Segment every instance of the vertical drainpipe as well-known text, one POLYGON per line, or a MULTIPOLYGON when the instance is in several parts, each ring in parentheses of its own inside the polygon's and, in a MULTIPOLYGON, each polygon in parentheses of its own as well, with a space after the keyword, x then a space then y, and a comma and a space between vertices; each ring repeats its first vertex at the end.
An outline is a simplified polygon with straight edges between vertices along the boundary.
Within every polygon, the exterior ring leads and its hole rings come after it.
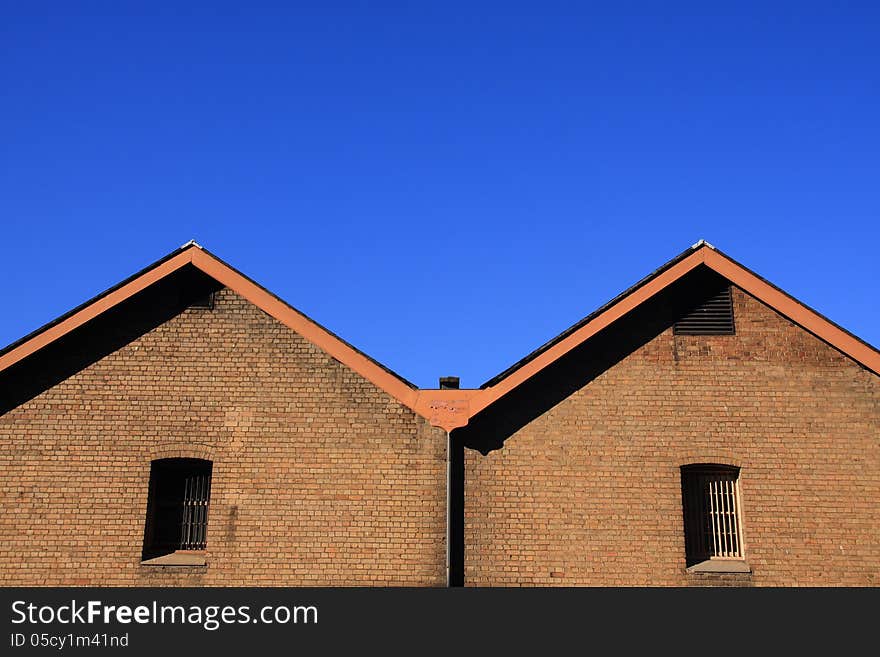
POLYGON ((448 487, 449 508, 448 540, 450 557, 449 571, 449 587, 464 587, 464 448, 461 435, 456 429, 450 436, 449 440, 450 462, 449 468, 450 480, 448 487))
MULTIPOLYGON (((451 586, 452 540, 453 536, 452 524, 454 520, 452 516, 453 457, 451 431, 446 429, 447 472, 446 487, 446 584, 447 588, 451 586)), ((442 390, 459 388, 460 381, 458 377, 447 376, 439 378, 439 388, 442 390)))
POLYGON ((452 474, 452 458, 451 431, 447 430, 446 435, 447 459, 446 502, 446 586, 448 589, 451 585, 450 573, 451 555, 452 546, 451 548, 451 496, 452 474))

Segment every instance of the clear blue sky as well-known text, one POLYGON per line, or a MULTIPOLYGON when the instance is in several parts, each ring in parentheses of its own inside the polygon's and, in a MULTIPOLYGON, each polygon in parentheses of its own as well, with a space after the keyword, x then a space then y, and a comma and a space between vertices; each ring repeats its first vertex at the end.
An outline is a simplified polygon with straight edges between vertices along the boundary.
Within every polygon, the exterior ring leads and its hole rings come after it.
POLYGON ((880 7, 879 3, 453 2, 430 3, 6 2, 0 8, 0 218, 0 344, 6 345, 193 238, 362 350, 421 386, 435 386, 439 375, 461 375, 463 386, 478 386, 696 241, 704 238, 870 343, 880 345, 880 257, 880 7))

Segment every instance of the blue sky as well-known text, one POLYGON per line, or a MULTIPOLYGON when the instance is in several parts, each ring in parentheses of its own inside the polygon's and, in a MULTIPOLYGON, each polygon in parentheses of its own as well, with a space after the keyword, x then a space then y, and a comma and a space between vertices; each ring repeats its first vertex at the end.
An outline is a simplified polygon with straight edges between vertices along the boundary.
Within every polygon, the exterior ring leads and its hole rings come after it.
POLYGON ((880 344, 880 258, 880 6, 876 3, 514 3, 178 3, 0 3, 0 265, 0 345, 8 344, 193 238, 362 350, 419 385, 433 387, 440 375, 461 375, 463 386, 478 386, 702 237, 872 344, 880 344))

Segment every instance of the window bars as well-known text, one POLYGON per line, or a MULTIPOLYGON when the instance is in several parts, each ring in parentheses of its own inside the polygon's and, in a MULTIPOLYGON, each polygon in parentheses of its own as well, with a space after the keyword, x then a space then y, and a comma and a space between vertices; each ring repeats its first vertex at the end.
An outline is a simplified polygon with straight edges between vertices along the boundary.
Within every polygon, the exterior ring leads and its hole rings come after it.
POLYGON ((145 532, 144 555, 154 556, 180 550, 205 550, 207 541, 208 511, 211 489, 212 462, 207 460, 184 458, 157 459, 151 463, 150 496, 145 532))
POLYGON ((726 467, 687 467, 682 469, 682 481, 686 547, 689 564, 712 559, 744 559, 738 469, 726 467))
POLYGON ((180 532, 180 543, 178 549, 185 550, 202 550, 206 548, 207 528, 207 517, 211 478, 210 473, 191 474, 184 477, 184 493, 182 503, 182 516, 180 532))

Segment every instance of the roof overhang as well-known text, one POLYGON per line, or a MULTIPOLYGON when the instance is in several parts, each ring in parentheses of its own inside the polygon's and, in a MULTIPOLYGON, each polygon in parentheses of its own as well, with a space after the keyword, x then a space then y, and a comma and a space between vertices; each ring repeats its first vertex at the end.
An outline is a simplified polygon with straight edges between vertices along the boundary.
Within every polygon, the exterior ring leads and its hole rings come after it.
POLYGON ((880 375, 880 351, 794 298, 704 241, 700 241, 690 248, 592 314, 576 324, 482 386, 482 394, 476 397, 470 405, 470 418, 482 411, 601 331, 700 266, 706 266, 872 372, 880 375))
POLYGON ((366 355, 194 242, 190 242, 107 291, 0 351, 0 371, 5 370, 116 306, 184 267, 191 265, 235 292, 377 386, 411 409, 416 409, 419 392, 412 384, 366 355))

